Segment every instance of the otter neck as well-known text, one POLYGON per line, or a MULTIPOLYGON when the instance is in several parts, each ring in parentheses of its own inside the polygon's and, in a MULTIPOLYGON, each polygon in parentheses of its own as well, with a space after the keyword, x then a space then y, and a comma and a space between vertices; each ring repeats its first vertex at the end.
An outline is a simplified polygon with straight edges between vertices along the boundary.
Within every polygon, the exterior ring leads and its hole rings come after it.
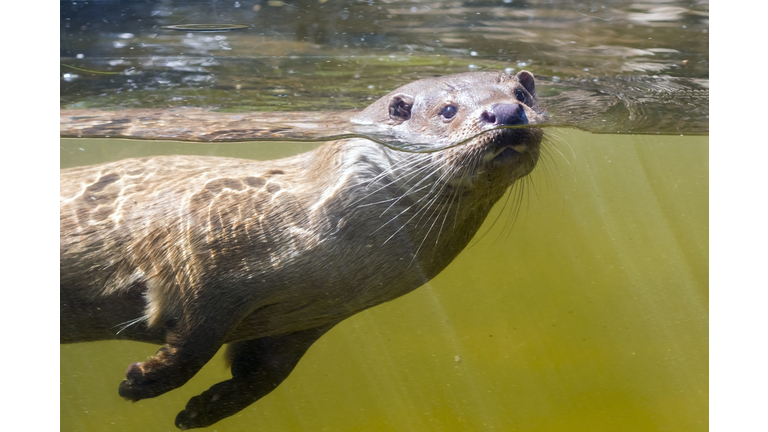
POLYGON ((456 177, 461 171, 433 154, 406 153, 384 148, 381 155, 387 162, 378 164, 380 168, 377 174, 361 179, 358 184, 364 187, 371 199, 355 208, 360 217, 374 222, 371 227, 376 241, 386 244, 396 237, 401 245, 408 243, 408 247, 392 252, 404 254, 401 258, 411 260, 431 278, 440 272, 469 242, 482 224, 493 205, 503 194, 508 186, 493 182, 486 173, 475 174, 471 182, 457 181, 456 177))

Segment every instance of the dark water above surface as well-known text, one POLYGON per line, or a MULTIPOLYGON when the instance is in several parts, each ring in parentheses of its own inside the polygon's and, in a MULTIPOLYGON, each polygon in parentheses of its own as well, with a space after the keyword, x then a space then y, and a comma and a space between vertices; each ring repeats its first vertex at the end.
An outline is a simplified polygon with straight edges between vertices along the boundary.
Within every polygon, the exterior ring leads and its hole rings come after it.
POLYGON ((606 133, 708 134, 709 23, 707 1, 588 2, 568 1, 477 1, 449 2, 313 1, 277 1, 185 2, 181 1, 141 2, 90 1, 61 2, 61 109, 98 108, 102 109, 200 107, 226 112, 273 111, 331 111, 360 109, 399 86, 419 78, 479 70, 531 71, 535 74, 540 101, 550 124, 606 133), (177 31, 164 26, 241 24, 245 29, 215 32, 177 31))

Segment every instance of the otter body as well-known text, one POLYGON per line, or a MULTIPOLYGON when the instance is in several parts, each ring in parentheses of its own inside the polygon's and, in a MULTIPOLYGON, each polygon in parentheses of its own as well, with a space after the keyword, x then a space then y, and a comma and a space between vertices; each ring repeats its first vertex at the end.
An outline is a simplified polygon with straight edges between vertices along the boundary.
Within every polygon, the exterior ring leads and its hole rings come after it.
POLYGON ((498 128, 540 123, 532 75, 524 71, 515 76, 492 72, 477 72, 416 81, 388 94, 353 118, 353 122, 371 125, 414 142, 448 144, 475 137, 466 143, 434 153, 405 153, 362 139, 329 142, 313 151, 281 160, 259 161, 193 156, 148 157, 61 171, 60 258, 61 343, 123 338, 164 345, 152 359, 130 365, 118 392, 129 401, 151 398, 183 385, 227 342, 233 377, 192 398, 175 422, 182 429, 208 426, 245 408, 274 389, 287 376, 312 343, 335 324, 360 311, 410 292, 433 278, 459 254, 479 228, 493 205, 515 181, 529 173, 537 163, 542 132, 535 128, 498 128))

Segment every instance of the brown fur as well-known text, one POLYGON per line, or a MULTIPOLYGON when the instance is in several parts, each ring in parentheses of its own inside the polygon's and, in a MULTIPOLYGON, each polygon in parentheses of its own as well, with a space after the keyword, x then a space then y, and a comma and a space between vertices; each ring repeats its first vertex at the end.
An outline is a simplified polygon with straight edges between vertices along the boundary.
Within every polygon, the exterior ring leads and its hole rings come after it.
MULTIPOLYGON (((404 153, 361 139, 330 142, 308 153, 272 162, 196 156, 147 157, 61 171, 60 262, 61 342, 126 339, 165 344, 153 359, 130 365, 118 392, 128 400, 151 398, 180 386, 190 379, 224 343, 229 343, 233 377, 192 398, 175 422, 182 429, 207 426, 235 413, 267 394, 286 377, 310 345, 335 324, 362 310, 403 295, 424 284, 446 267, 471 239, 493 205, 514 181, 528 174, 536 164, 543 132, 535 128, 494 130, 457 147, 426 154, 404 153)), ((352 119, 355 123, 372 125, 412 141, 446 144, 460 141, 497 127, 501 117, 534 124, 540 121, 531 75, 523 71, 516 77, 494 72, 481 72, 428 79, 411 83, 382 98, 352 119), (455 116, 447 120, 441 113, 448 104, 457 108, 455 116)))

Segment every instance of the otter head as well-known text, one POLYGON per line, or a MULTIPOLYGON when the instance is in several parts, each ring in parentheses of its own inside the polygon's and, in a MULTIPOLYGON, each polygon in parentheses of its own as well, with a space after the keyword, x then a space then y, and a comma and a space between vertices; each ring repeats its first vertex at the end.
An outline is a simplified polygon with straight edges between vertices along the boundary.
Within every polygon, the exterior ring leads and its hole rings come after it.
POLYGON ((529 126, 542 122, 541 112, 537 102, 533 75, 525 70, 514 76, 498 72, 473 72, 419 80, 402 87, 385 96, 352 118, 353 123, 376 126, 410 143, 430 144, 440 149, 469 139, 463 144, 429 154, 442 181, 455 185, 471 186, 483 176, 504 189, 513 181, 528 174, 534 167, 538 159, 543 131, 529 126))

